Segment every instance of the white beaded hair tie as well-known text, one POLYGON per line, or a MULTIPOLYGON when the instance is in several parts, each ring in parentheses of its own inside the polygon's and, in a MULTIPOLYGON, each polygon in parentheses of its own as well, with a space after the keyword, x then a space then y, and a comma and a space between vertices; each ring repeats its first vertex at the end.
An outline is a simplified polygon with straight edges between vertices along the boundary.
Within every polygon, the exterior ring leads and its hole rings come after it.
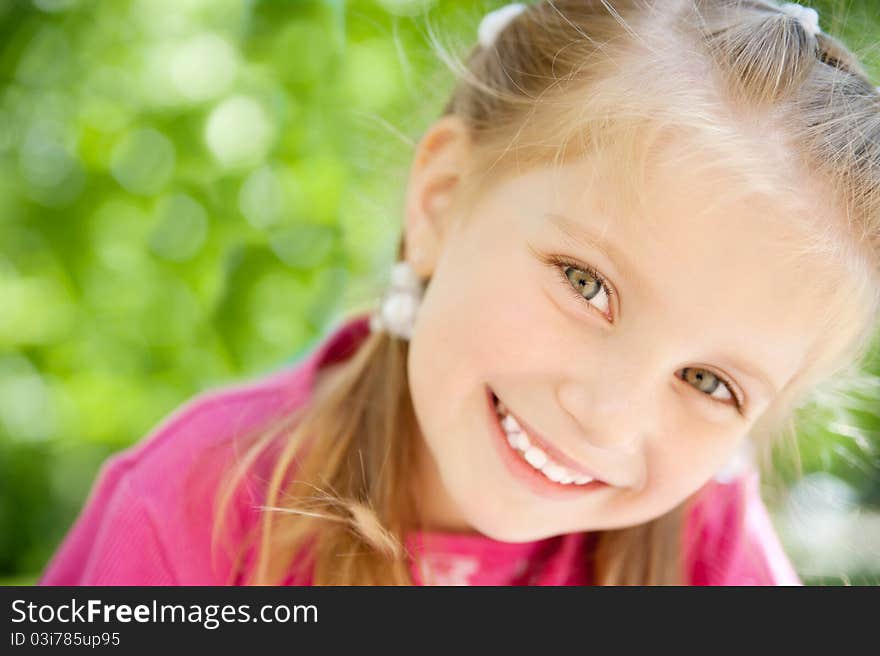
POLYGON ((785 3, 781 8, 782 11, 798 20, 808 34, 815 36, 821 32, 819 25, 819 17, 818 12, 814 9, 805 7, 797 3, 785 3))
POLYGON ((390 284, 377 308, 370 315, 370 326, 371 332, 379 332, 384 331, 401 339, 408 340, 412 338, 418 312, 425 289, 425 285, 413 268, 406 260, 397 261, 392 269, 390 284))
POLYGON ((527 8, 526 4, 518 3, 511 3, 486 14, 481 21, 478 28, 478 41, 482 48, 487 49, 493 44, 499 34, 513 19, 527 8))

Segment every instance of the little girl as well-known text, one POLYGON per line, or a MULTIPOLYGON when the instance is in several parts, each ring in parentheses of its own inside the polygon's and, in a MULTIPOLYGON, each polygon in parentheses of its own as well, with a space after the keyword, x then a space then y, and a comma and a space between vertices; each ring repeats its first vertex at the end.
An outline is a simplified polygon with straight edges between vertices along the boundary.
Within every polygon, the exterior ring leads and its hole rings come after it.
POLYGON ((248 384, 204 393, 171 416, 146 439, 105 463, 84 509, 40 580, 48 585, 377 584, 578 585, 798 585, 760 497, 757 454, 765 465, 795 410, 818 384, 865 356, 880 307, 880 95, 850 51, 820 29, 815 10, 763 0, 557 0, 505 7, 488 15, 443 116, 424 133, 411 164, 399 256, 387 294, 371 311, 347 318, 297 364, 248 384))

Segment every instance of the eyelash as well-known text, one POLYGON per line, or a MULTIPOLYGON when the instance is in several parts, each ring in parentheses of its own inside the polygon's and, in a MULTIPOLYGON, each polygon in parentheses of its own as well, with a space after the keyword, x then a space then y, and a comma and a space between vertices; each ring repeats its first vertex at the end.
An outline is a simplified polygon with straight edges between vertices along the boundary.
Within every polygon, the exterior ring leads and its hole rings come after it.
POLYGON ((570 267, 586 272, 600 284, 607 295, 609 299, 609 307, 613 300, 615 293, 613 289, 602 275, 594 268, 590 266, 562 256, 552 255, 546 257, 542 257, 545 263, 556 268, 560 275, 560 280, 567 290, 577 299, 581 302, 592 306, 590 300, 585 298, 573 287, 571 282, 565 274, 565 268, 570 267))
MULTIPOLYGON (((609 306, 616 293, 606 280, 596 269, 591 266, 563 256, 552 255, 540 257, 547 264, 554 267, 560 274, 559 279, 567 290, 579 301, 592 306, 589 300, 585 298, 572 286, 571 282, 565 274, 565 268, 571 267, 585 272, 599 282, 609 299, 609 306)), ((705 369, 717 377, 728 390, 734 402, 735 407, 738 412, 742 413, 743 403, 731 381, 724 376, 711 370, 705 369)), ((705 394, 700 394, 712 402, 721 403, 725 405, 730 405, 722 401, 717 400, 705 394)), ((685 382, 683 378, 680 379, 685 382)))

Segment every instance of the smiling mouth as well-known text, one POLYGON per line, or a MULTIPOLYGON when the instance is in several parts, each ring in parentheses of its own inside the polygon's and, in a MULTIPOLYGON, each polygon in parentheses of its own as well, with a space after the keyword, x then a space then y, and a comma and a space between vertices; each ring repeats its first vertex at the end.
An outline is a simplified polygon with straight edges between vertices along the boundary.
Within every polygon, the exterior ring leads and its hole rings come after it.
POLYGON ((532 431, 513 415, 491 390, 487 389, 498 432, 505 441, 504 456, 505 462, 517 476, 525 478, 538 492, 564 493, 581 492, 599 488, 610 487, 608 483, 593 476, 582 467, 532 431))

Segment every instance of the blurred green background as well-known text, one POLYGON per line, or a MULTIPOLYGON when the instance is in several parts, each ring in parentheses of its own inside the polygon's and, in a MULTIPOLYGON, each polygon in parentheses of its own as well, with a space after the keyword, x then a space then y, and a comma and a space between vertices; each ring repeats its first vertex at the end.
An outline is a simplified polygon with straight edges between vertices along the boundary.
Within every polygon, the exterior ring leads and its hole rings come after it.
MULTIPOLYGON (((472 44, 481 15, 503 3, 417 0, 107 0, 0 0, 0 583, 33 583, 74 519, 104 458, 136 441, 185 400, 209 388, 263 374, 293 361, 313 345, 337 318, 373 305, 393 261, 400 228, 399 208, 412 145, 437 115, 452 86, 451 73, 430 51, 426 15, 459 53, 472 44)), ((877 584, 880 580, 880 394, 874 378, 866 378, 843 405, 833 397, 803 413, 801 435, 805 477, 780 464, 786 486, 766 493, 785 546, 806 583, 877 584)), ((824 29, 841 37, 864 58, 876 80, 880 8, 873 2, 816 2, 824 29)))

